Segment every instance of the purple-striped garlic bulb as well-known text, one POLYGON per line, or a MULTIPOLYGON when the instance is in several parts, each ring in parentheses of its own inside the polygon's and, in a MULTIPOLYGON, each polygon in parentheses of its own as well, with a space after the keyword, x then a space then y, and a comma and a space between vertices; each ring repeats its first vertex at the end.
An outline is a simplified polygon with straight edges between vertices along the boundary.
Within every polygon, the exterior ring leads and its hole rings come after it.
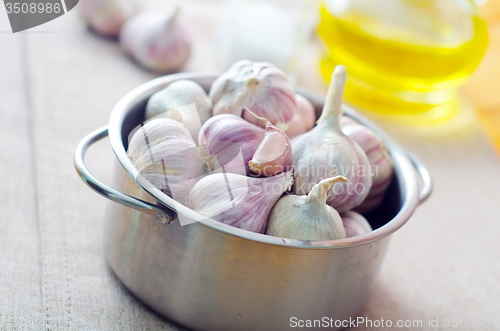
POLYGON ((284 238, 304 240, 329 240, 346 238, 346 234, 341 217, 335 209, 326 204, 327 194, 334 183, 346 182, 347 178, 340 176, 324 179, 314 186, 307 195, 285 195, 279 199, 271 211, 269 216, 266 234, 284 238))
POLYGON ((187 32, 183 26, 177 21, 178 9, 168 13, 163 12, 149 11, 140 13, 129 19, 124 25, 120 33, 120 43, 124 51, 128 53, 130 56, 147 69, 163 73, 168 73, 180 70, 189 58, 191 51, 191 42, 187 32))
POLYGON ((180 123, 171 119, 157 118, 147 122, 133 133, 128 146, 127 155, 143 177, 147 179, 150 183, 177 201, 184 204, 185 200, 191 189, 200 178, 207 173, 199 150, 192 139, 189 131, 180 123))
POLYGON ((276 202, 285 191, 289 190, 293 181, 293 175, 289 172, 285 172, 273 177, 254 178, 232 173, 216 173, 208 175, 198 181, 189 194, 187 206, 197 212, 204 216, 238 228, 259 233, 264 233, 266 226, 269 213, 276 202))
POLYGON ((371 167, 372 185, 368 195, 364 201, 354 209, 357 211, 363 213, 369 212, 377 208, 385 197, 386 191, 392 180, 394 171, 393 166, 394 164, 381 137, 371 130, 352 119, 345 116, 341 119, 342 131, 350 138, 361 146, 368 158, 371 167))
POLYGON ((292 155, 294 170, 294 180, 293 193, 300 195, 308 194, 314 185, 323 179, 338 176, 345 176, 349 180, 344 183, 336 183, 330 190, 328 194, 327 203, 339 212, 345 212, 361 204, 368 194, 372 184, 370 173, 370 165, 367 157, 361 147, 342 132, 339 121, 342 115, 342 102, 344 86, 346 81, 347 75, 345 66, 339 65, 334 70, 322 114, 315 127, 309 131, 292 139, 292 155))
POLYGON ((290 139, 292 138, 306 132, 310 130, 314 127, 316 118, 315 111, 313 106, 306 98, 301 95, 297 94, 296 97, 297 108, 291 120, 287 123, 288 129, 287 127, 286 133, 290 139))
POLYGON ((287 167, 290 165, 292 156, 291 144, 288 136, 282 131, 274 126, 266 119, 262 117, 259 117, 248 109, 245 109, 258 120, 260 121, 260 126, 265 129, 265 135, 249 163, 249 168, 256 174, 268 177, 277 175, 287 170, 287 167))
POLYGON ((78 8, 84 19, 93 30, 102 35, 108 37, 117 37, 125 21, 138 11, 138 2, 134 0, 86 0, 81 2, 78 8))
POLYGON ((212 117, 205 122, 200 131, 198 139, 202 153, 209 162, 209 167, 210 171, 214 171, 221 166, 225 167, 223 171, 249 175, 253 173, 250 169, 249 162, 253 157, 267 133, 265 129, 250 123, 240 117, 230 114, 221 114, 212 117))
POLYGON ((228 71, 222 75, 213 83, 209 94, 212 101, 214 115, 226 113, 236 115, 242 117, 251 122, 255 120, 253 116, 245 112, 243 108, 247 107, 258 116, 266 118, 274 125, 286 132, 287 127, 286 123, 291 120, 296 109, 296 105, 295 92, 285 73, 270 63, 262 62, 254 62, 246 60, 242 60, 233 65, 228 71))
POLYGON ((372 229, 368 221, 360 214, 353 211, 349 211, 341 214, 340 213, 347 238, 358 236, 368 233, 372 231, 372 229))

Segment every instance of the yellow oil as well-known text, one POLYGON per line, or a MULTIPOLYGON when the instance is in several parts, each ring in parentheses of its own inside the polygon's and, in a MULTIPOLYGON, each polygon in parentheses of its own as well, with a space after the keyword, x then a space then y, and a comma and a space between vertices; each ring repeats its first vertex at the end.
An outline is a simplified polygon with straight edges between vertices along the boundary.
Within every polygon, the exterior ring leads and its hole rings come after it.
MULTIPOLYGON (((470 38, 458 44, 440 42, 439 38, 424 38, 417 33, 412 33, 386 25, 382 21, 363 14, 349 13, 339 18, 331 14, 324 4, 321 8, 321 22, 318 28, 318 32, 327 45, 328 50, 322 57, 320 67, 323 76, 328 82, 336 64, 345 64, 348 70, 349 78, 345 92, 345 101, 360 108, 391 117, 410 124, 422 124, 445 121, 457 115, 460 109, 460 102, 457 96, 457 88, 463 84, 478 65, 486 49, 487 37, 486 25, 482 19, 476 16, 471 16, 473 32, 470 38)), ((441 27, 436 24, 436 31, 441 27)))

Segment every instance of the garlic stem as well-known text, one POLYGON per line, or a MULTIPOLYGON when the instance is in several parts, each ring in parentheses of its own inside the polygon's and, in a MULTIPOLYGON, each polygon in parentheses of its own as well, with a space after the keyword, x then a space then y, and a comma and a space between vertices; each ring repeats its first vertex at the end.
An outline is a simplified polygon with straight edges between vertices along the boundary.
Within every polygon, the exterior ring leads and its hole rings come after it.
POLYGON ((346 182, 349 180, 345 177, 341 176, 337 176, 335 177, 329 178, 321 180, 318 184, 314 185, 310 192, 308 194, 305 203, 315 202, 322 205, 326 204, 328 190, 332 187, 334 183, 341 182, 346 182))
POLYGON ((168 24, 172 22, 176 22, 179 16, 181 9, 181 5, 182 4, 178 3, 174 6, 171 16, 169 18, 166 23, 168 24))
POLYGON ((326 121, 333 124, 335 123, 338 124, 343 114, 342 104, 343 98, 344 89, 346 82, 347 78, 347 74, 346 67, 343 65, 336 66, 332 76, 324 107, 321 115, 317 122, 318 126, 319 125, 326 121), (334 115, 335 120, 331 119, 334 115))

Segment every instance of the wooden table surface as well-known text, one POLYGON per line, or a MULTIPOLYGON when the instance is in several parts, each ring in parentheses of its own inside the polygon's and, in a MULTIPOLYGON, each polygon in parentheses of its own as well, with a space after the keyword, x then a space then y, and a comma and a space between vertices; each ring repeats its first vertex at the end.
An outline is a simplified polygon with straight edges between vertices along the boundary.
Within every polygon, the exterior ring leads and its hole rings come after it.
MULTIPOLYGON (((112 107, 126 92, 156 76, 137 67, 120 52, 116 42, 96 37, 86 29, 75 11, 25 33, 11 34, 5 11, 0 10, 0 288, 0 330, 181 330, 177 326, 151 311, 132 296, 112 273, 103 256, 102 222, 107 202, 84 185, 74 170, 72 156, 76 145, 86 134, 106 124, 112 107)), ((477 122, 469 129, 451 136, 418 138, 403 134, 388 125, 382 125, 402 145, 421 159, 433 175, 435 189, 430 199, 418 209, 408 223, 393 235, 383 266, 363 315, 373 320, 422 320, 426 330, 429 318, 439 320, 439 330, 446 330, 445 317, 485 322, 494 318, 500 323, 500 159, 477 122)), ((183 19, 188 24, 195 40, 194 54, 185 70, 217 70, 213 41, 213 18, 217 13, 217 2, 186 0, 183 19)), ((90 150, 86 158, 91 171, 106 184, 111 185, 114 157, 105 139, 90 150)), ((298 85, 314 93, 325 94, 325 89, 316 68, 315 57, 319 52, 317 43, 313 42, 306 55, 298 85)), ((482 91, 482 80, 476 80, 473 88, 482 91)), ((499 77, 494 78, 497 97, 499 77)))

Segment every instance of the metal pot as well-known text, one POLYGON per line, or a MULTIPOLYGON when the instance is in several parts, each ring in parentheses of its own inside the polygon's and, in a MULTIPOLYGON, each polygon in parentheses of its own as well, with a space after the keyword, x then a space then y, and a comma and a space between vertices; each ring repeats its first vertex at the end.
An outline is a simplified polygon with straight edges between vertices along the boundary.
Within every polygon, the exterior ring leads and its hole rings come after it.
MULTIPOLYGON (((129 132, 143 121, 145 104, 150 95, 176 80, 190 79, 209 89, 217 74, 185 73, 165 76, 141 85, 123 97, 112 111, 109 125, 90 134, 81 141, 76 150, 74 161, 78 173, 91 188, 116 203, 110 204, 105 219, 105 253, 110 266, 127 288, 151 308, 171 320, 195 330, 287 330, 298 320, 319 320, 324 323, 326 317, 336 330, 334 321, 354 318, 360 314, 379 270, 389 242, 389 237, 409 219, 416 207, 428 197, 431 191, 431 180, 428 171, 372 123, 346 106, 344 112, 382 136, 395 163, 395 177, 381 207, 366 216, 375 231, 358 237, 331 241, 305 241, 284 239, 246 231, 204 218, 192 210, 175 202, 168 196, 144 181, 126 154, 129 132), (84 163, 84 155, 88 147, 96 141, 106 136, 108 131, 112 148, 117 158, 115 190, 105 186, 90 174, 84 163), (197 222, 184 226, 180 226, 177 212, 197 222), (422 186, 419 191, 419 182, 415 167, 421 178, 422 186)), ((322 107, 322 99, 299 92, 313 102, 318 115, 322 107)))

